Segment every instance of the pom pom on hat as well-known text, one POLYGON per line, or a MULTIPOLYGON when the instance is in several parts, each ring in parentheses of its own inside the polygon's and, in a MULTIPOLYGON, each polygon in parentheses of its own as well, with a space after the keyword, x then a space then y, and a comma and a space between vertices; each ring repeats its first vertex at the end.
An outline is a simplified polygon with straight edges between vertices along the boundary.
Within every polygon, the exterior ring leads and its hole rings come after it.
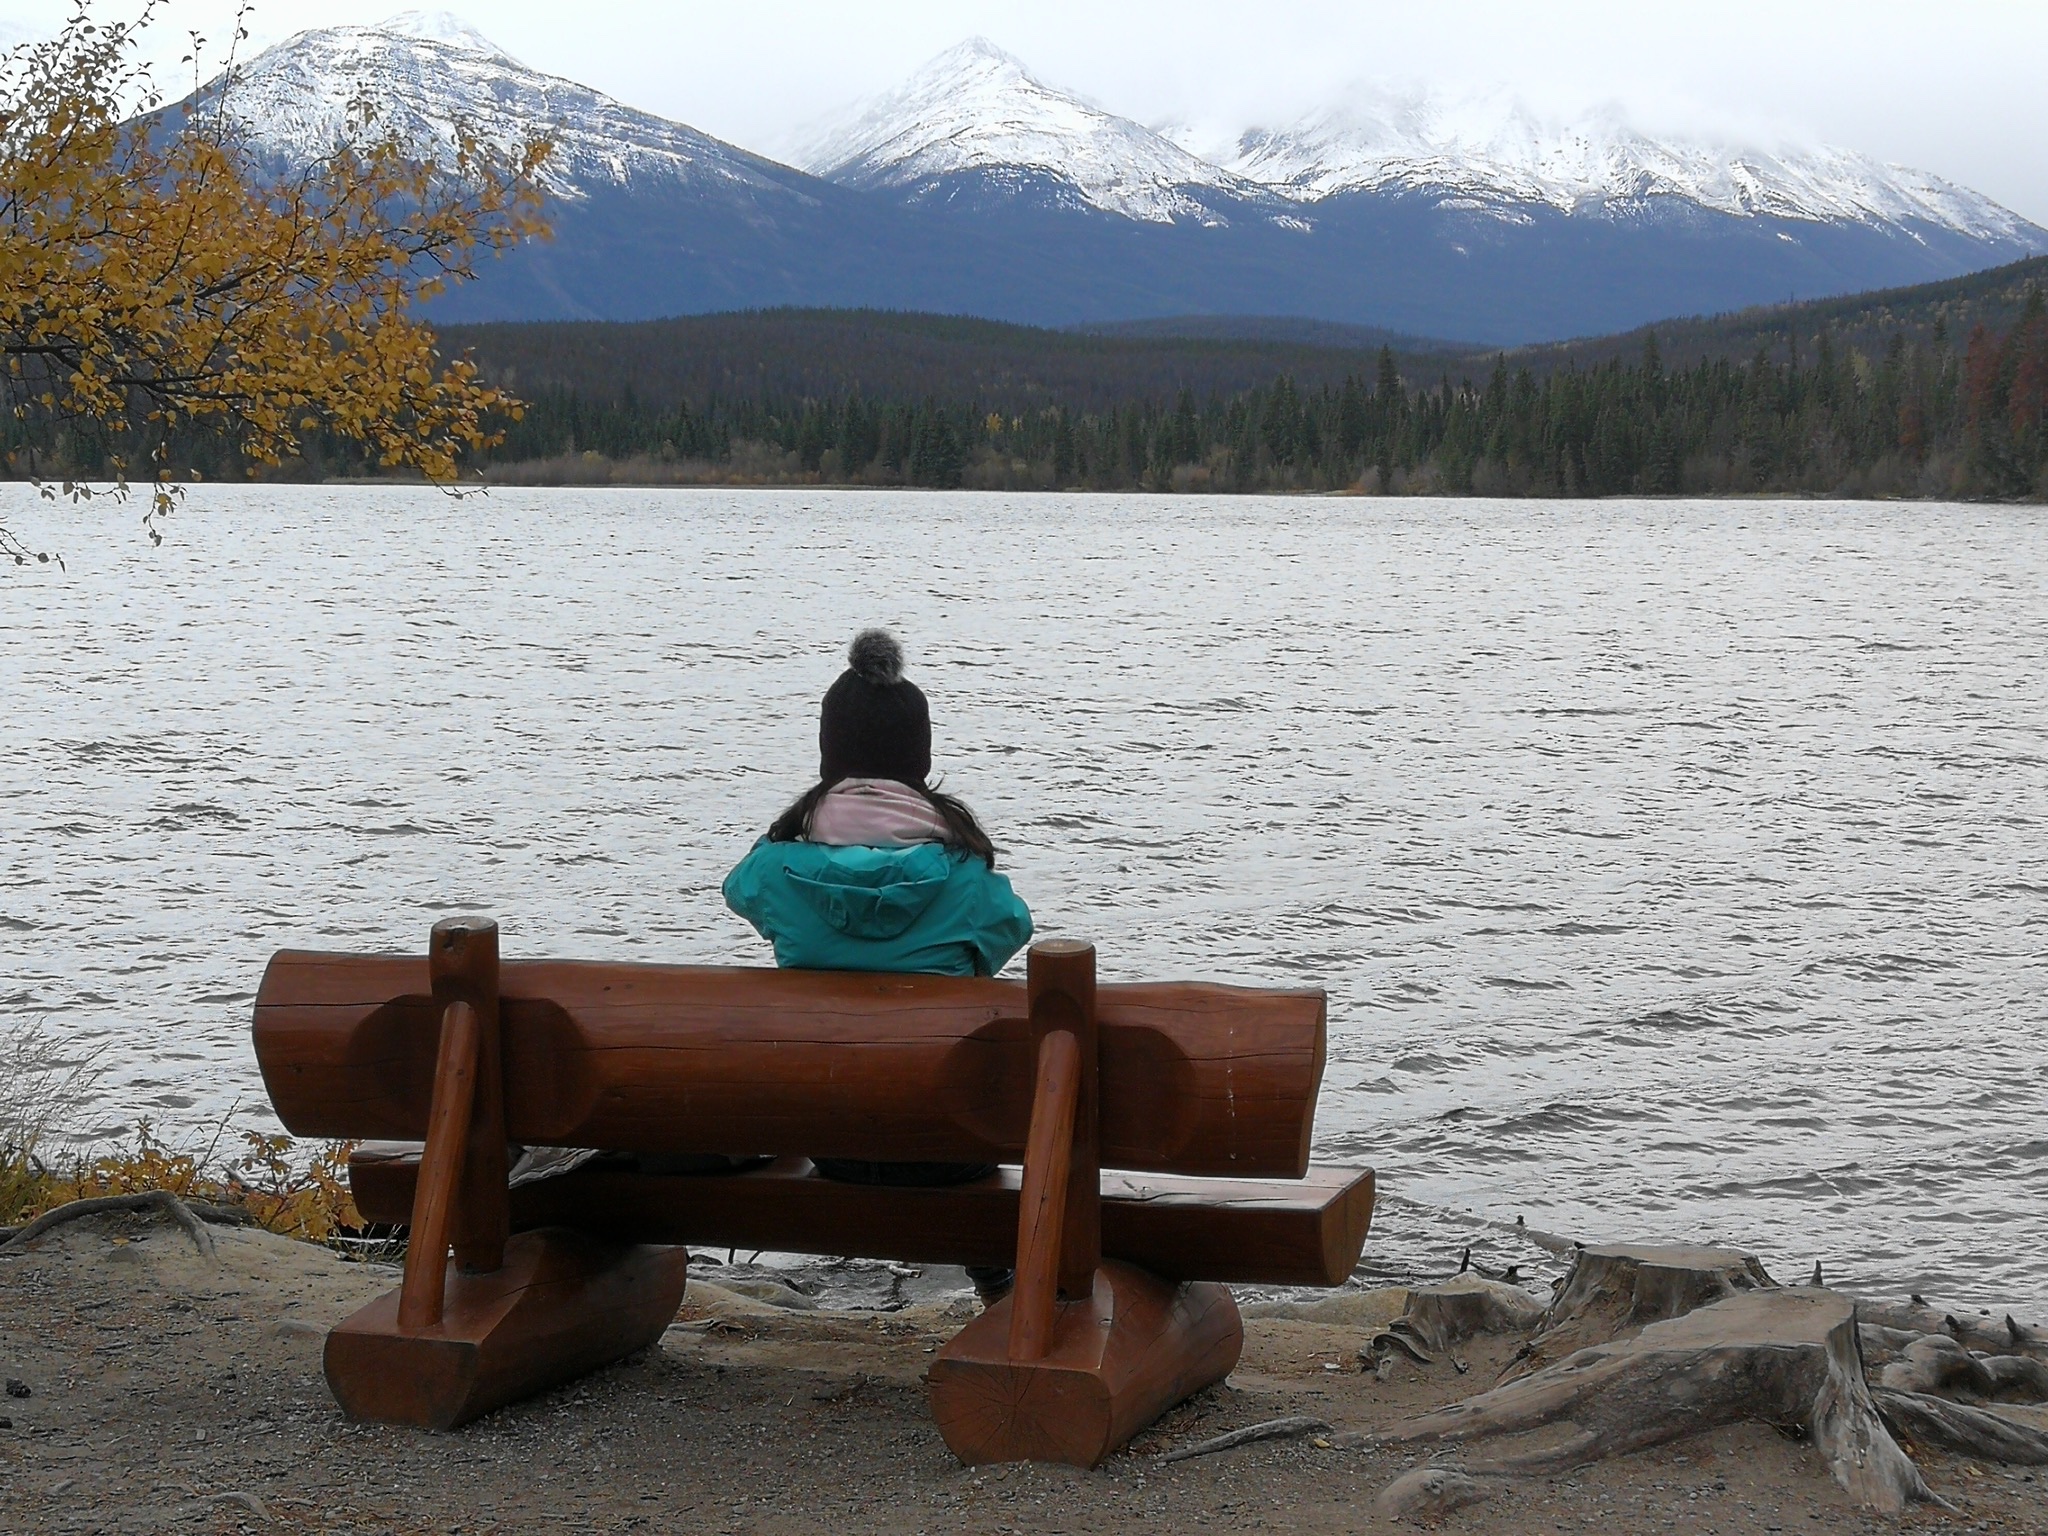
POLYGON ((859 632, 849 647, 848 662, 851 670, 869 684, 887 686, 901 682, 903 675, 903 654, 899 641, 885 629, 873 628, 859 632))

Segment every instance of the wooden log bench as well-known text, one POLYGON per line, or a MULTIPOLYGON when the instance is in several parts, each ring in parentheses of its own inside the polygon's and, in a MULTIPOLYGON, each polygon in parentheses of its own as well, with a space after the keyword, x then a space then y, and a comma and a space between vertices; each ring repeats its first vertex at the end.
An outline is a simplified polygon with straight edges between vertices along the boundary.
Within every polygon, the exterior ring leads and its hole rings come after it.
POLYGON ((1035 944, 1026 981, 500 959, 494 923, 458 918, 435 925, 426 957, 278 952, 255 1002, 255 1051, 278 1116, 293 1134, 360 1141, 349 1176, 365 1217, 411 1228, 402 1284, 331 1331, 324 1354, 329 1387, 351 1418, 448 1428, 652 1345, 677 1314, 691 1245, 1016 1267, 1016 1286, 941 1349, 928 1374, 931 1407, 948 1446, 965 1461, 1049 1460, 1092 1467, 1177 1401, 1229 1374, 1241 1349, 1241 1323, 1226 1283, 1340 1285, 1356 1265, 1374 1208, 1371 1170, 1309 1166, 1309 1142, 1325 1052, 1322 992, 1184 984, 1096 984, 1092 946, 1035 944), (724 1174, 665 1174, 613 1159, 510 1188, 508 1144, 598 1148, 651 1161, 684 1153, 770 1154, 766 1165, 724 1174), (1007 1164, 986 1179, 936 1188, 848 1184, 820 1177, 810 1158, 1007 1164))

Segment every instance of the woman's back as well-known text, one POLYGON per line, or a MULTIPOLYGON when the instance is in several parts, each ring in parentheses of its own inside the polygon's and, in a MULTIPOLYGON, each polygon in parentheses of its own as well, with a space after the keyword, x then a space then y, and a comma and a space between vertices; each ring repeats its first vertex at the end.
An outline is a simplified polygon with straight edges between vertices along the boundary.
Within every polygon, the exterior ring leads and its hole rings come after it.
POLYGON ((902 652, 892 636, 870 629, 854 639, 847 669, 828 691, 820 713, 820 780, 784 812, 724 881, 724 899, 772 943, 778 966, 987 976, 997 972, 1032 936, 1030 912, 994 866, 994 846, 965 805, 930 788, 931 726, 926 697, 902 675, 902 652))
POLYGON ((992 976, 1028 941, 1032 932, 1030 914, 1007 880, 974 855, 933 841, 895 847, 762 840, 730 874, 723 885, 726 903, 772 942, 778 966, 992 976))

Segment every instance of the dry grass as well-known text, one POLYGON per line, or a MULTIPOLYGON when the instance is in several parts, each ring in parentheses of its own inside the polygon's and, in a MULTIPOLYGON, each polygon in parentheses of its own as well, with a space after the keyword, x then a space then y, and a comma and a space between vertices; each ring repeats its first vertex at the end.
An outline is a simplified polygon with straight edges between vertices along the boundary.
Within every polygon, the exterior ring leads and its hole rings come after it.
POLYGON ((0 1024, 0 1225, 10 1225, 41 1208, 36 1204, 49 1170, 40 1155, 56 1128, 85 1101, 102 1073, 101 1055, 97 1050, 77 1051, 50 1030, 45 1021, 37 1017, 0 1024))
POLYGON ((233 1130, 226 1118, 206 1136, 175 1146, 161 1140, 145 1121, 127 1146, 75 1156, 58 1166, 43 1154, 64 1122, 87 1102, 104 1069, 99 1051, 72 1051, 39 1020, 0 1024, 0 1228, 11 1228, 73 1200, 162 1189, 185 1199, 238 1208, 265 1230, 326 1244, 363 1226, 345 1179, 350 1144, 332 1143, 306 1154, 289 1137, 233 1130))

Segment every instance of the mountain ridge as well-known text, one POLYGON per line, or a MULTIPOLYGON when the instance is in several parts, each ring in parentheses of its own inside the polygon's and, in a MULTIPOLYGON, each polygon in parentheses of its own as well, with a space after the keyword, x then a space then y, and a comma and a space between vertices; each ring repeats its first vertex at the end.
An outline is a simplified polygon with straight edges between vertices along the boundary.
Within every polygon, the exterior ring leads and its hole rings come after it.
MULTIPOLYGON (((813 146, 815 175, 524 65, 454 15, 410 12, 377 26, 314 28, 252 58, 229 88, 251 145, 269 165, 302 164, 336 142, 355 99, 378 102, 386 123, 434 155, 451 149, 458 124, 504 150, 541 135, 557 145, 542 173, 556 236, 486 264, 480 279, 435 299, 441 319, 626 319, 782 305, 937 310, 1047 326, 1120 324, 1192 315, 1270 315, 1496 345, 1611 331, 1660 316, 1936 279, 2048 249, 2048 234, 1983 199, 1834 218, 1752 197, 1736 213, 1637 181, 1629 198, 1554 195, 1510 180, 1483 186, 1414 164, 1362 186, 1331 170, 1328 188, 1269 185, 1195 157, 1159 132, 1042 84, 1014 58, 978 39, 951 50, 813 146)), ((1530 165, 1550 166, 1526 122, 1509 134, 1530 165)), ((1284 167, 1278 138, 1246 150, 1272 173, 1284 167)), ((1577 172, 1607 174, 1614 155, 1584 151, 1577 172)))
POLYGON ((1571 119, 1545 117, 1502 90, 1458 97, 1412 87, 1403 90, 1383 86, 1311 112, 1283 130, 1251 130, 1239 136, 1229 168, 1309 201, 1362 191, 1408 190, 1545 205, 1566 212, 1640 207, 1666 197, 1732 216, 1762 215, 1806 221, 1871 220, 1897 225, 1921 221, 1979 237, 2010 240, 2035 227, 1989 199, 1922 171, 1823 144, 1773 151, 1729 139, 1645 135, 1611 106, 1571 119))

